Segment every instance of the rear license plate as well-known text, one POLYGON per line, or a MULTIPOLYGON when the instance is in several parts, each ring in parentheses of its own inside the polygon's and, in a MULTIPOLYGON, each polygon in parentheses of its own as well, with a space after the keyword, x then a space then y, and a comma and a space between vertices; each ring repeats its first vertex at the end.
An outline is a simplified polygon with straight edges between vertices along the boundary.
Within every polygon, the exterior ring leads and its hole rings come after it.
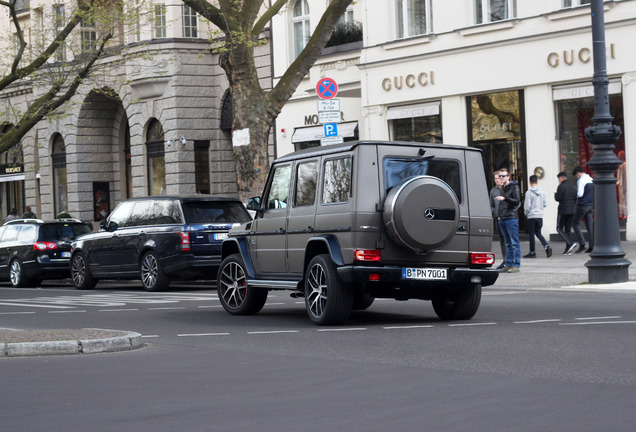
POLYGON ((71 252, 69 251, 64 251, 61 253, 63 258, 70 258, 71 254, 71 252))
POLYGON ((402 268, 402 279, 428 280, 448 280, 448 269, 444 268, 402 268))
POLYGON ((229 237, 227 233, 214 233, 213 236, 213 240, 223 240, 229 237))

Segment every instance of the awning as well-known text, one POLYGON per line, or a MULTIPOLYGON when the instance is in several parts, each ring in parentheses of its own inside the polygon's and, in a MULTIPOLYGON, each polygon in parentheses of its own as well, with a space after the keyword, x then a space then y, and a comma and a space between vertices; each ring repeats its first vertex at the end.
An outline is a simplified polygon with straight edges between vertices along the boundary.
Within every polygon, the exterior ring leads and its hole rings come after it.
POLYGON ((26 174, 23 173, 19 174, 0 175, 0 183, 5 182, 7 182, 20 181, 25 179, 25 175, 26 174))
MULTIPOLYGON (((296 128, 292 136, 292 143, 305 142, 320 141, 320 139, 324 137, 324 128, 321 124, 320 126, 316 126, 300 128, 296 128)), ((358 121, 352 122, 337 123, 338 135, 344 138, 352 138, 357 136, 358 121)))
POLYGON ((428 103, 409 105, 388 108, 387 113, 387 120, 392 120, 406 118, 410 118, 430 116, 439 115, 440 111, 440 102, 432 102, 428 103))

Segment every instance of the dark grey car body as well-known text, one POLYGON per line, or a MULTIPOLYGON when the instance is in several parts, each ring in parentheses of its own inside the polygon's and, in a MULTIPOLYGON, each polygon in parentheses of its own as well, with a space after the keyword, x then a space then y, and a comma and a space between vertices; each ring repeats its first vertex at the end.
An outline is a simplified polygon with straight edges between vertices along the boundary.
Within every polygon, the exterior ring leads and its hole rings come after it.
MULTIPOLYGON (((244 296, 255 290, 289 289, 311 298, 309 274, 316 264, 324 289, 314 286, 313 291, 326 298, 338 291, 345 305, 334 308, 345 311, 329 313, 329 317, 313 316, 307 304, 310 317, 319 324, 340 323, 349 315, 346 309, 360 309, 377 297, 432 300, 439 316, 450 319, 466 319, 473 316, 479 305, 481 286, 494 284, 499 273, 489 268, 494 260, 492 252, 492 222, 481 152, 470 147, 389 142, 359 142, 304 150, 280 158, 274 162, 254 220, 231 230, 230 237, 223 242, 223 259, 239 256, 245 275, 244 296), (471 297, 468 305, 463 304, 464 292, 471 297), (329 289, 329 278, 337 287, 329 289), (337 274, 337 280, 328 274, 332 271, 337 274)), ((224 295, 223 264, 219 273, 219 296, 224 295)), ((229 313, 246 313, 238 306, 232 307, 221 299, 229 313)))

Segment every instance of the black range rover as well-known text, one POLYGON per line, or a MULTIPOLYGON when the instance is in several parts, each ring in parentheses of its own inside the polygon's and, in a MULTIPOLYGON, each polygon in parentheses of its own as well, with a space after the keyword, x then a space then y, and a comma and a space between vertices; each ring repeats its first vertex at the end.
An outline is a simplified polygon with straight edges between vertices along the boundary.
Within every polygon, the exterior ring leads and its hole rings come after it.
POLYGON ((252 219, 239 199, 213 197, 204 195, 187 196, 159 196, 130 199, 119 204, 107 219, 101 221, 99 232, 79 237, 73 244, 71 263, 71 275, 75 287, 82 290, 94 288, 98 279, 140 279, 147 291, 159 291, 167 289, 171 280, 214 279, 221 261, 221 244, 231 227, 252 219))

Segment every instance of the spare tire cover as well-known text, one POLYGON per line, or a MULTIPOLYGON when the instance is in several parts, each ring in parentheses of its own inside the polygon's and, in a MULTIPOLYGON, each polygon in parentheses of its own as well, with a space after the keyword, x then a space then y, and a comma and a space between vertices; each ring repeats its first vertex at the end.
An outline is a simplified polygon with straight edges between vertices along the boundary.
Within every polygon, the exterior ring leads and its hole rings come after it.
POLYGON ((446 183, 438 178, 430 176, 416 176, 404 180, 393 187, 388 193, 384 203, 383 214, 384 224, 391 238, 400 245, 416 251, 424 251, 439 247, 449 242, 457 230, 459 218, 459 205, 457 197, 451 187, 446 183))

